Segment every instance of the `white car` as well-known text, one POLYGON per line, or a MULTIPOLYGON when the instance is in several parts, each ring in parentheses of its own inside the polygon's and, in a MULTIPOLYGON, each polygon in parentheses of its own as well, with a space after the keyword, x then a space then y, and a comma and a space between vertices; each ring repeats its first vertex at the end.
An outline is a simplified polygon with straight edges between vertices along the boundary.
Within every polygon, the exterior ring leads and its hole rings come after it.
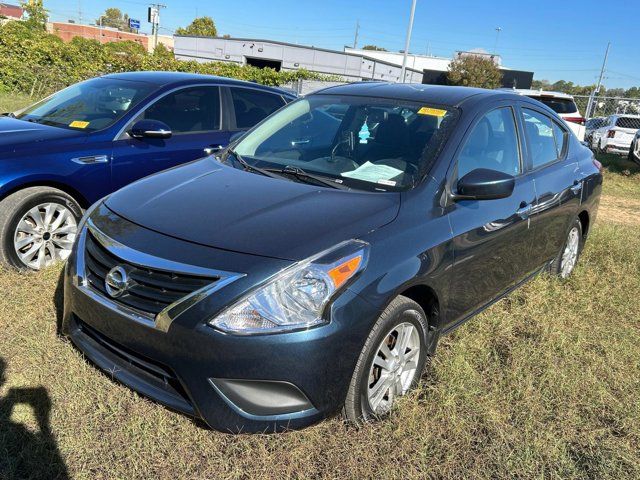
POLYGON ((526 89, 508 89, 516 93, 529 97, 539 101, 549 107, 561 117, 576 136, 578 140, 583 141, 585 136, 585 119, 580 113, 572 95, 560 92, 526 89))
POLYGON ((640 115, 615 114, 606 118, 605 124, 592 132, 591 148, 596 151, 600 152, 613 153, 625 155, 628 154, 632 142, 636 133, 640 128, 640 115))

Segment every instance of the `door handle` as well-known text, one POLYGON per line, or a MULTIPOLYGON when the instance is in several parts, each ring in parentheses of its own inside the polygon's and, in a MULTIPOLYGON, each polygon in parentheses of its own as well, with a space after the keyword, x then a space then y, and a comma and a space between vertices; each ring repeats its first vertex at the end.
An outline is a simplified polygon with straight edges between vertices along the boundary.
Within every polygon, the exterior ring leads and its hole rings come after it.
POLYGON ((108 163, 109 159, 109 155, 94 155, 90 156, 85 156, 73 158, 70 160, 79 164, 91 164, 104 163, 108 163))
POLYGON ((310 139, 298 139, 300 140, 295 140, 291 141, 291 145, 293 146, 300 145, 308 144, 310 143, 310 139))
POLYGON ((209 146, 204 148, 203 150, 206 155, 211 155, 217 152, 218 152, 224 148, 222 145, 211 145, 209 146))
POLYGON ((520 216, 523 220, 528 218, 532 210, 532 206, 531 204, 527 204, 523 201, 520 205, 520 207, 516 212, 517 215, 520 216))
POLYGON ((576 180, 575 182, 574 180, 574 184, 571 188, 570 186, 571 191, 575 194, 577 194, 581 191, 582 187, 582 182, 580 182, 576 180))

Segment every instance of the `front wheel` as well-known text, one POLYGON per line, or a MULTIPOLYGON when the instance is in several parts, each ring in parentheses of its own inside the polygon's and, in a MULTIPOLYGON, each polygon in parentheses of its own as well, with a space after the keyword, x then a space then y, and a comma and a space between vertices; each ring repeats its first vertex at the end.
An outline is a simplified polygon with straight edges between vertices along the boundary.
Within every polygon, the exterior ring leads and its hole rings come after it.
POLYGON ((82 213, 81 208, 73 198, 59 190, 46 187, 30 187, 12 194, 0 202, 0 259, 3 263, 19 269, 27 269, 38 270, 60 261, 64 261, 69 255, 76 236, 78 223, 82 213))
POLYGON ((415 302, 405 297, 399 296, 391 302, 375 324, 366 341, 354 371, 345 402, 343 413, 347 420, 355 424, 371 421, 385 416, 390 412, 397 398, 404 395, 418 383, 427 359, 427 340, 428 328, 426 316, 422 308, 415 302))
POLYGON ((562 278, 568 278, 571 274, 577 264, 584 242, 582 223, 577 217, 570 227, 567 237, 563 246, 557 257, 552 261, 549 267, 549 271, 552 275, 556 275, 562 278))

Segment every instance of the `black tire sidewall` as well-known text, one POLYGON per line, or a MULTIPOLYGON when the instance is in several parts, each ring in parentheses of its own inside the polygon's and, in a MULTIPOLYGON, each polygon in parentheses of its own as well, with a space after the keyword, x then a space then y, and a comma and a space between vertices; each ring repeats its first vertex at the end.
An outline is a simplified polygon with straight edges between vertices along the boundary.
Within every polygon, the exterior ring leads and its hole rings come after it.
POLYGON ((382 322, 376 324, 375 328, 376 332, 367 346, 366 359, 359 371, 355 389, 358 393, 358 409, 361 417, 365 422, 379 418, 370 408, 367 396, 369 373, 379 345, 390 331, 398 325, 407 322, 412 324, 417 328, 420 335, 420 355, 414 380, 410 388, 414 388, 419 381, 427 360, 428 332, 429 332, 425 313, 419 304, 408 299, 392 306, 391 311, 387 311, 387 315, 382 322))
POLYGON ((13 210, 4 226, 3 238, 4 242, 1 246, 5 253, 5 257, 11 265, 19 269, 26 269, 28 268, 20 259, 16 253, 14 247, 14 235, 18 224, 27 211, 43 203, 56 203, 68 208, 78 223, 82 216, 82 209, 72 198, 62 192, 58 193, 50 190, 35 194, 28 197, 13 210))

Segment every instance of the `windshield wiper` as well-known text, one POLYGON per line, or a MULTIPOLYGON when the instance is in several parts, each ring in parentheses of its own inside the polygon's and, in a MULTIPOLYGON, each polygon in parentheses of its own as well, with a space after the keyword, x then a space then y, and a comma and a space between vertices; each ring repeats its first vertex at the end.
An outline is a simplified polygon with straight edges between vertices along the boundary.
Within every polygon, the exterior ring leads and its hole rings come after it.
POLYGON ((307 183, 324 185, 332 188, 344 190, 349 190, 349 187, 346 186, 333 180, 330 180, 324 177, 312 174, 305 171, 299 167, 291 166, 287 166, 282 169, 273 168, 265 169, 270 172, 275 172, 280 174, 291 175, 302 181, 307 183))
POLYGON ((3 116, 11 118, 16 118, 15 114, 12 112, 7 112, 0 114, 3 116))
POLYGON ((282 178, 282 176, 269 170, 254 166, 250 164, 243 159, 242 156, 237 153, 232 149, 227 149, 227 155, 229 154, 233 155, 238 163, 242 166, 245 171, 254 172, 273 178, 282 178))

